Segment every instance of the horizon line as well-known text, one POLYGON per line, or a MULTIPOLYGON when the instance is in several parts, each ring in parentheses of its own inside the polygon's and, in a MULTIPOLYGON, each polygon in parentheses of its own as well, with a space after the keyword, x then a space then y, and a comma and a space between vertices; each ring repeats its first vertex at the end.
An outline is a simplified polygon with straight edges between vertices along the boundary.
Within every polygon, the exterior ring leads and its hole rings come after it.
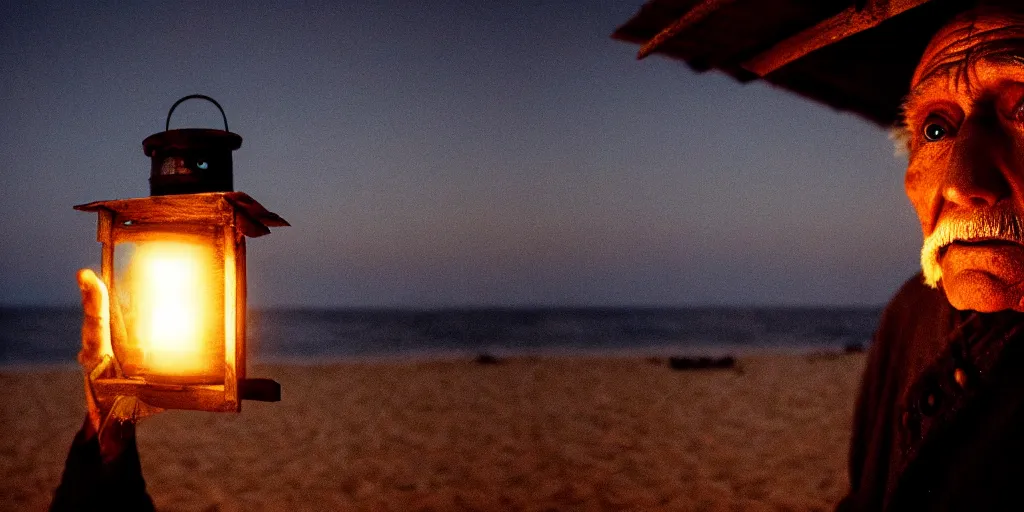
MULTIPOLYGON (((887 304, 864 304, 790 303, 771 304, 765 303, 720 303, 664 304, 488 304, 412 305, 250 305, 246 308, 251 311, 370 311, 423 312, 478 311, 513 310, 642 310, 707 309, 792 309, 796 310, 815 309, 883 309, 887 304)), ((32 304, 0 303, 0 309, 79 309, 81 305, 76 303, 54 304, 32 304)))

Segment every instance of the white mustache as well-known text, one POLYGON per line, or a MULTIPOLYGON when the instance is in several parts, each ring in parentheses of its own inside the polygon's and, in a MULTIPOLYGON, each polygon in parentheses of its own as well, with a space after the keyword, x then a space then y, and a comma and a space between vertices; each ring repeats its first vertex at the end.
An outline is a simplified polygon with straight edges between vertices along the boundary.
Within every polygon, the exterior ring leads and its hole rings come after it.
POLYGON ((1024 224, 1015 212, 1005 210, 996 210, 977 213, 963 218, 954 217, 942 219, 931 234, 924 239, 921 255, 921 262, 926 284, 935 288, 943 275, 938 260, 939 254, 943 248, 956 241, 972 241, 984 239, 1004 240, 1017 243, 1024 244, 1024 224))

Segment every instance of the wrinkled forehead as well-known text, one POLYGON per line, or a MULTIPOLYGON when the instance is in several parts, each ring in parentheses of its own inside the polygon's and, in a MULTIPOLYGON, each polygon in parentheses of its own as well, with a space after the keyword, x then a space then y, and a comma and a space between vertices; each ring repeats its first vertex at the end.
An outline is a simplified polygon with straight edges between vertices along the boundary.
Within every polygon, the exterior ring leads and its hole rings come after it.
POLYGON ((978 8, 960 15, 942 28, 932 39, 925 51, 915 71, 911 84, 912 89, 923 81, 940 74, 966 74, 972 65, 981 60, 1024 62, 1024 7, 1020 8, 978 8))

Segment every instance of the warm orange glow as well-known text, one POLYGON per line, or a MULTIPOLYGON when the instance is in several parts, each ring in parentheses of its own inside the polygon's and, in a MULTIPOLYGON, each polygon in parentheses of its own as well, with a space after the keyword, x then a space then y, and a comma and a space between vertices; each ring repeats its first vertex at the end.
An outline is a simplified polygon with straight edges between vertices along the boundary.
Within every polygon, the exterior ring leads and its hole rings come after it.
POLYGON ((233 247, 229 244, 226 249, 226 257, 228 261, 224 268, 223 282, 224 288, 224 350, 227 361, 233 361, 230 365, 233 369, 235 363, 233 363, 236 352, 236 339, 235 324, 237 320, 237 314, 236 303, 237 297, 236 292, 237 276, 235 264, 235 253, 233 247))
POLYGON ((220 311, 213 307, 213 293, 219 293, 219 279, 214 279, 214 253, 209 247, 187 242, 141 242, 132 259, 131 285, 135 318, 134 335, 144 356, 144 363, 151 373, 170 375, 201 375, 212 366, 222 364, 222 361, 210 361, 211 343, 220 343, 213 332, 217 322, 222 321, 220 311))

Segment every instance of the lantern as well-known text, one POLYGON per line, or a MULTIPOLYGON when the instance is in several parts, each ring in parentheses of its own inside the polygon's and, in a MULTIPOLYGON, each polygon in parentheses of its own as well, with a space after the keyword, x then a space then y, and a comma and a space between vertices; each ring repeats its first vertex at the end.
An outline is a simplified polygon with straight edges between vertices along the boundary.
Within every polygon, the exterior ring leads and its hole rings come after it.
POLYGON ((241 146, 242 137, 229 131, 222 106, 207 96, 191 95, 178 100, 169 110, 165 130, 143 140, 143 150, 151 158, 150 197, 102 201, 75 206, 78 210, 98 213, 97 239, 102 245, 101 273, 110 298, 114 377, 95 379, 92 389, 100 396, 133 395, 152 405, 165 408, 239 412, 242 398, 276 402, 280 397, 280 385, 269 379, 246 379, 246 291, 245 238, 267 235, 270 227, 287 226, 287 222, 232 186, 232 152, 241 146), (168 129, 172 113, 181 102, 197 97, 216 104, 224 120, 224 129, 168 129))

